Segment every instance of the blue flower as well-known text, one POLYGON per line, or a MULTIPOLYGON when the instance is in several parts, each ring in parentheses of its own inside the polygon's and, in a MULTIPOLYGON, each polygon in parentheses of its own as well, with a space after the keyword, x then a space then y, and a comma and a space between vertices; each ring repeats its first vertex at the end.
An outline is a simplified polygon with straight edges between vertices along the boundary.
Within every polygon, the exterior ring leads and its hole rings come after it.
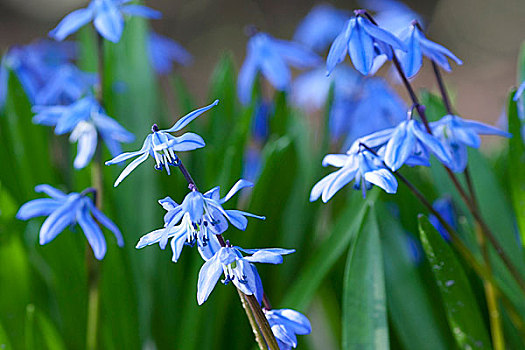
MULTIPOLYGON (((457 227, 456 213, 451 198, 447 197, 437 199, 432 206, 452 228, 456 229, 457 227)), ((445 228, 440 222, 434 214, 429 215, 429 220, 447 242, 450 242, 450 236, 448 232, 445 228)))
POLYGON ((171 238, 171 246, 173 253, 173 261, 177 263, 184 244, 192 246, 197 243, 200 252, 204 259, 209 258, 217 251, 218 241, 213 235, 223 233, 228 227, 228 222, 241 230, 245 230, 247 226, 247 217, 253 217, 264 220, 264 217, 237 210, 226 210, 221 206, 241 189, 254 186, 251 182, 241 179, 233 186, 224 198, 220 198, 219 192, 220 188, 216 187, 203 194, 197 191, 192 191, 188 193, 180 205, 168 197, 158 201, 167 212, 164 218, 165 223, 164 228, 153 231, 143 236, 135 248, 139 248, 158 243, 163 250, 167 245, 167 241, 171 238))
POLYGON ((520 85, 517 90, 513 98, 513 101, 518 101, 521 96, 522 96, 525 91, 525 79, 520 85))
POLYGON ((350 15, 348 11, 339 10, 330 5, 324 4, 316 5, 307 15, 298 26, 293 40, 300 43, 313 50, 321 53, 326 50, 335 38, 340 32, 344 24, 350 15))
POLYGON ((76 193, 74 192, 67 194, 49 185, 39 185, 35 187, 35 191, 39 193, 43 192, 52 198, 41 198, 30 201, 24 204, 19 210, 16 217, 21 220, 26 220, 40 216, 47 216, 43 224, 40 229, 39 240, 41 245, 49 243, 68 226, 73 226, 78 223, 93 250, 95 256, 99 261, 103 258, 106 252, 106 241, 97 221, 111 231, 115 236, 119 246, 123 246, 124 242, 121 233, 116 225, 99 210, 95 206, 91 198, 82 193, 76 193))
POLYGON ((81 27, 92 21, 98 33, 106 39, 115 43, 120 40, 124 26, 124 15, 137 16, 148 18, 157 19, 161 17, 161 13, 145 6, 134 4, 127 4, 132 0, 92 0, 87 8, 78 9, 65 16, 57 26, 48 34, 56 40, 61 41, 70 35, 74 33, 81 27))
MULTIPOLYGON (((312 188, 310 196, 310 201, 314 201, 321 197, 322 201, 326 203, 329 200, 344 186, 355 179, 354 189, 362 189, 363 197, 372 184, 380 187, 388 193, 396 193, 398 184, 396 178, 384 165, 382 159, 366 149, 360 146, 361 142, 359 138, 346 154, 328 154, 323 160, 323 166, 329 165, 341 168, 335 172, 328 175, 322 179, 312 188)), ((369 147, 373 147, 373 143, 369 142, 369 147)))
POLYGON ((36 114, 33 119, 33 123, 51 126, 55 126, 55 134, 60 135, 67 133, 71 133, 69 140, 77 143, 77 155, 74 161, 74 168, 81 169, 88 165, 94 154, 97 146, 98 135, 102 138, 111 153, 115 155, 121 152, 120 143, 128 143, 134 141, 134 136, 113 119, 106 115, 103 109, 93 96, 87 96, 67 106, 36 106, 32 109, 36 114))
POLYGON ((255 104, 254 113, 252 120, 252 134, 257 141, 263 141, 267 139, 269 134, 269 128, 270 118, 274 111, 274 107, 272 101, 267 101, 261 98, 257 100, 255 104))
POLYGON ((238 86, 238 96, 242 104, 246 104, 250 102, 253 87, 256 76, 259 71, 272 85, 276 89, 280 91, 285 91, 290 87, 291 81, 291 73, 288 65, 301 69, 312 67, 316 65, 320 62, 320 58, 315 54, 299 44, 287 41, 276 39, 265 33, 258 33, 251 37, 247 45, 247 52, 245 60, 240 70, 237 84, 238 86))
POLYGON ((192 57, 190 53, 178 43, 167 37, 158 34, 150 30, 148 41, 148 52, 150 61, 157 74, 162 75, 170 73, 173 68, 173 61, 184 66, 189 65, 192 61, 192 57))
POLYGON ((203 265, 199 273, 197 298, 199 306, 205 302, 224 272, 225 278, 222 282, 226 284, 233 282, 238 289, 247 295, 256 295, 259 301, 262 294, 261 286, 256 268, 252 263, 261 263, 280 264, 283 260, 282 255, 286 255, 295 252, 295 250, 282 249, 278 248, 256 249, 245 249, 238 247, 227 246, 221 248, 209 259, 203 265), (251 255, 243 256, 241 252, 251 255))
POLYGON ((97 75, 93 73, 83 72, 74 65, 72 64, 63 64, 52 73, 42 87, 38 91, 35 97, 35 104, 40 105, 53 105, 70 104, 76 101, 91 90, 97 82, 97 75))
POLYGON ((328 55, 326 64, 327 72, 329 75, 338 63, 343 61, 348 53, 355 68, 364 75, 368 75, 371 71, 373 66, 374 60, 378 55, 385 54, 388 58, 392 58, 392 48, 407 51, 404 43, 391 33, 371 23, 368 19, 359 15, 347 21, 343 29, 333 42, 328 55))
POLYGON ((58 43, 47 40, 40 40, 28 45, 12 47, 2 58, 0 70, 0 108, 2 108, 7 97, 7 83, 9 70, 16 75, 22 86, 30 102, 35 103, 36 97, 42 87, 47 83, 50 78, 62 65, 66 64, 75 58, 76 54, 76 45, 70 42, 58 43))
POLYGON ((106 165, 111 165, 123 162, 131 158, 139 156, 128 165, 122 172, 114 183, 115 187, 139 165, 145 161, 150 156, 154 158, 156 162, 155 168, 160 171, 164 166, 168 174, 170 174, 170 165, 176 166, 179 162, 175 152, 196 150, 205 146, 204 140, 199 135, 192 133, 186 133, 178 137, 173 136, 169 133, 176 132, 180 130, 200 115, 218 104, 218 100, 215 100, 212 104, 193 111, 178 120, 170 129, 164 130, 159 130, 156 124, 152 128, 152 132, 146 138, 141 149, 138 151, 123 153, 110 160, 105 162, 106 165))
POLYGON ((511 137, 511 134, 500 130, 496 128, 477 121, 463 119, 454 115, 446 115, 441 120, 430 123, 431 129, 436 136, 447 149, 451 156, 450 161, 445 163, 453 172, 463 172, 467 166, 468 158, 467 146, 475 148, 479 148, 481 141, 479 135, 496 135, 506 137, 511 137))
POLYGON ((417 24, 413 23, 409 28, 402 36, 402 40, 408 48, 407 52, 400 51, 396 51, 398 58, 405 73, 409 78, 415 76, 421 67, 422 65, 422 58, 425 56, 447 71, 451 71, 451 67, 448 61, 448 57, 457 63, 456 64, 461 65, 463 62, 450 51, 444 47, 427 39, 424 34, 420 29, 417 24))
POLYGON ((265 315, 269 323, 273 333, 277 340, 280 350, 289 350, 297 347, 297 340, 296 335, 306 335, 311 333, 311 324, 307 317, 297 311, 290 309, 273 309, 271 310, 263 309, 265 315))

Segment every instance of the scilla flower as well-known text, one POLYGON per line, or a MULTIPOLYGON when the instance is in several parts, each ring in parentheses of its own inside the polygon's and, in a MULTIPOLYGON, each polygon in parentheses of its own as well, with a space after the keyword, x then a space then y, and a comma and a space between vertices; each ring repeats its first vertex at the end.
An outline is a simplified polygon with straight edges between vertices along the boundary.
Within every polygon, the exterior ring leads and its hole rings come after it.
POLYGON ((81 169, 88 165, 96 149, 99 135, 102 138, 112 154, 117 154, 121 152, 120 142, 128 143, 134 141, 134 136, 113 119, 106 115, 104 111, 95 98, 91 96, 87 96, 67 106, 36 106, 32 109, 36 114, 33 119, 33 123, 51 126, 55 126, 55 134, 59 135, 71 132, 70 141, 77 143, 77 155, 74 161, 74 168, 81 169))
POLYGON ((281 264, 283 261, 282 255, 286 255, 295 252, 295 250, 282 249, 278 248, 258 249, 245 249, 238 247, 233 247, 228 245, 221 248, 208 260, 203 265, 199 273, 197 298, 199 306, 205 302, 219 280, 221 276, 224 272, 225 278, 222 282, 226 284, 233 282, 237 288, 247 295, 259 295, 258 300, 262 293, 262 288, 256 268, 252 263, 260 263, 281 264), (241 252, 251 255, 243 256, 241 252))
POLYGON ((512 135, 496 128, 477 121, 463 119, 454 115, 446 115, 441 120, 430 123, 431 128, 434 134, 448 150, 451 155, 450 161, 445 163, 453 172, 463 172, 467 166, 468 158, 467 146, 475 148, 479 148, 481 141, 479 135, 496 135, 506 137, 511 137, 512 135))
POLYGON ((392 48, 406 51, 405 45, 399 39, 389 32, 371 23, 370 20, 362 16, 360 11, 356 11, 357 16, 348 20, 340 33, 333 42, 328 55, 326 64, 327 72, 329 75, 338 63, 343 61, 348 53, 355 68, 364 75, 368 75, 371 71, 375 57, 381 54, 385 54, 390 59, 392 55, 392 48))
POLYGON ((291 81, 291 73, 288 65, 301 69, 312 67, 316 65, 320 62, 320 58, 315 54, 299 44, 287 41, 276 39, 265 33, 257 33, 251 37, 247 45, 247 52, 245 60, 239 73, 238 82, 238 96, 242 104, 246 104, 250 102, 254 81, 259 71, 270 83, 274 88, 280 91, 285 91, 290 87, 291 81))
POLYGON ((19 210, 16 217, 21 220, 28 220, 35 217, 42 216, 48 216, 40 228, 39 239, 41 245, 49 243, 68 226, 73 226, 78 223, 92 248, 96 258, 100 260, 104 257, 107 248, 104 236, 99 226, 101 224, 111 231, 112 231, 116 238, 119 246, 123 246, 124 242, 121 233, 115 224, 98 209, 95 206, 92 199, 86 195, 91 192, 89 189, 81 193, 73 193, 66 194, 59 190, 48 185, 39 185, 34 188, 36 192, 43 192, 52 198, 41 198, 30 201, 24 204, 19 210))
POLYGON ((152 31, 150 31, 148 39, 148 52, 150 61, 157 74, 162 75, 170 73, 172 71, 174 62, 184 66, 190 64, 192 60, 191 54, 184 48, 180 44, 169 38, 158 34, 152 31))
POLYGON ((240 190, 244 188, 254 186, 251 182, 241 179, 233 186, 224 198, 220 198, 220 188, 216 187, 203 194, 197 191, 192 191, 188 193, 180 205, 168 197, 158 201, 167 212, 164 218, 165 223, 164 228, 156 230, 147 234, 141 238, 136 247, 139 248, 158 243, 163 250, 171 237, 171 245, 173 253, 173 262, 177 261, 185 244, 192 246, 197 243, 200 253, 206 247, 210 241, 213 245, 217 241, 212 239, 211 235, 223 233, 228 227, 228 222, 241 230, 245 230, 247 226, 247 217, 253 217, 264 220, 264 217, 237 210, 226 210, 221 206, 240 190))
POLYGON ((178 120, 170 129, 164 130, 159 130, 157 125, 153 125, 152 132, 146 138, 141 149, 138 151, 123 153, 104 163, 107 165, 117 164, 132 158, 139 156, 129 164, 122 172, 114 183, 115 187, 119 185, 123 180, 127 176, 139 165, 145 161, 150 156, 154 158, 156 163, 155 169, 161 170, 163 166, 170 175, 170 165, 177 165, 178 158, 175 152, 196 150, 205 146, 204 140, 199 135, 192 133, 186 133, 178 137, 173 136, 170 133, 179 131, 200 115, 219 103, 216 99, 212 104, 193 111, 178 120))
POLYGON ((273 333, 277 340, 280 350, 289 350, 297 347, 297 339, 296 335, 306 335, 311 333, 311 324, 307 317, 297 311, 290 309, 271 309, 273 310, 262 309, 269 323, 273 333))
MULTIPOLYGON (((326 203, 329 200, 344 186, 355 179, 355 183, 354 188, 362 190, 364 197, 367 189, 373 184, 380 187, 388 193, 396 193, 398 184, 396 178, 384 165, 382 160, 376 155, 367 149, 357 145, 358 150, 351 148, 347 154, 328 154, 323 160, 323 166, 329 165, 341 168, 335 172, 328 175, 318 182, 312 189, 310 196, 310 201, 314 201, 321 197, 322 201, 326 203)), ((359 139, 354 144, 359 144, 359 139)))
POLYGON ((396 51, 398 58, 405 73, 409 78, 415 76, 422 66, 422 58, 425 56, 447 71, 451 71, 451 67, 448 61, 448 59, 455 61, 457 65, 462 65, 462 61, 454 55, 451 51, 440 45, 427 39, 417 23, 418 22, 413 22, 410 26, 407 31, 400 35, 407 48, 409 48, 406 52, 400 51, 396 51))
POLYGON ((81 27, 92 21, 98 33, 106 39, 115 43, 120 40, 124 26, 124 15, 135 16, 157 19, 161 17, 161 13, 145 6, 134 4, 127 4, 132 0, 92 0, 87 8, 79 9, 72 12, 62 19, 60 23, 48 34, 56 40, 61 41, 70 35, 74 33, 81 27))

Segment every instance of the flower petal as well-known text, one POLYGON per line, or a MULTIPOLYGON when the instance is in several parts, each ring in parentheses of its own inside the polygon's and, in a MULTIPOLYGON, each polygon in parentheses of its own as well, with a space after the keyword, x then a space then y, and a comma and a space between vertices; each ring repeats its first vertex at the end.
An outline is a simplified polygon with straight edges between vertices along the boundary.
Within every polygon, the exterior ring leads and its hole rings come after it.
POLYGON ((223 271, 222 266, 219 260, 220 250, 209 260, 204 263, 199 272, 198 283, 197 300, 199 305, 202 305, 207 299, 217 283, 223 271))
POLYGON ((218 99, 214 101, 214 102, 207 106, 200 108, 189 113, 178 120, 170 129, 166 130, 163 131, 167 132, 175 132, 180 130, 183 128, 192 121, 203 113, 207 111, 218 104, 219 100, 218 99))
POLYGON ((139 165, 145 161, 148 157, 149 153, 143 153, 142 155, 134 160, 124 169, 116 180, 113 187, 117 187, 123 180, 126 177, 139 165))
POLYGON ((343 29, 335 39, 331 46, 327 57, 327 61, 326 65, 327 75, 329 75, 335 67, 338 64, 343 61, 348 51, 348 43, 350 38, 351 32, 355 24, 355 19, 351 19, 346 22, 343 29))
POLYGON ((153 9, 146 6, 135 4, 132 4, 121 7, 121 13, 132 16, 137 16, 152 19, 158 19, 162 18, 162 13, 159 11, 153 9))
POLYGON ((89 213, 88 207, 84 207, 78 211, 77 220, 85 235, 93 251, 94 255, 96 259, 101 260, 104 256, 107 250, 106 243, 103 233, 89 213))
POLYGON ((189 151, 201 148, 205 146, 205 143, 201 136, 194 133, 188 132, 178 137, 174 137, 176 143, 172 147, 175 152, 189 151))
POLYGON ((247 187, 253 187, 253 183, 247 180, 241 179, 237 181, 224 198, 220 199, 219 202, 221 204, 225 203, 227 201, 240 190, 247 187))
POLYGON ((95 206, 91 200, 89 200, 88 203, 89 208, 92 214, 98 222, 111 231, 115 236, 117 240, 117 243, 121 248, 124 244, 123 236, 121 232, 114 222, 109 219, 106 215, 95 206))
POLYGON ((98 32, 106 39, 114 43, 119 42, 123 31, 124 25, 124 19, 121 13, 115 4, 111 1, 105 1, 101 8, 95 15, 94 25, 98 32))
POLYGON ((63 192, 49 185, 45 184, 42 184, 35 186, 35 192, 40 193, 44 193, 56 199, 63 199, 67 197, 67 195, 63 192))
POLYGON ((16 214, 16 218, 20 220, 27 220, 34 217, 41 216, 47 216, 60 207, 62 203, 56 199, 50 198, 39 198, 30 201, 22 205, 16 214))
POLYGON ((65 16, 55 28, 49 32, 49 36, 58 41, 61 41, 78 30, 78 29, 91 21, 93 17, 93 10, 90 8, 82 8, 74 11, 65 16))

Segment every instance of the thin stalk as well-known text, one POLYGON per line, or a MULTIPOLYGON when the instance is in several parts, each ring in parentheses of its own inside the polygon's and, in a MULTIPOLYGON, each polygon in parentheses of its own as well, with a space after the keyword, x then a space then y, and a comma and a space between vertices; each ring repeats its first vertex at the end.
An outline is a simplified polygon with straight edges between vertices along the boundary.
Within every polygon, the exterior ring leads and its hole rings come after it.
MULTIPOLYGON (((492 283, 484 278, 483 282, 489 317, 492 340, 494 349, 499 350, 505 349, 505 342, 503 332, 503 328, 500 310, 499 311, 498 295, 492 283)), ((434 73, 447 114, 452 115, 453 113, 452 106, 438 65, 432 59, 432 65, 434 73)), ((488 273, 492 275, 492 270, 488 248, 483 234, 478 223, 475 227, 477 241, 482 253, 483 259, 487 267, 488 273)), ((477 212, 479 212, 479 207, 469 170, 467 165, 463 174, 465 178, 471 201, 477 212)))
MULTIPOLYGON (((525 281, 517 269, 506 254, 477 209, 469 195, 465 191, 455 175, 449 168, 445 166, 447 173, 463 200, 482 229, 483 232, 493 246, 500 257, 523 291, 525 291, 525 281)), ((432 131, 429 124, 428 119, 426 115, 424 106, 420 104, 420 102, 402 68, 393 48, 391 48, 392 52, 392 59, 395 67, 404 84, 417 111, 428 133, 432 135, 432 131)), ((373 24, 377 25, 377 22, 373 19, 371 15, 366 12, 364 14, 373 24)))
MULTIPOLYGON (((263 350, 265 346, 271 350, 279 350, 277 342, 266 317, 259 303, 254 295, 246 295, 237 289, 239 294, 241 295, 241 302, 251 326, 257 343, 263 350), (264 342, 261 342, 261 336, 264 342)), ((176 163, 177 166, 188 183, 189 190, 198 191, 198 188, 190 173, 185 167, 180 157, 176 163)), ((222 248, 228 245, 221 234, 220 234, 216 236, 222 248)))

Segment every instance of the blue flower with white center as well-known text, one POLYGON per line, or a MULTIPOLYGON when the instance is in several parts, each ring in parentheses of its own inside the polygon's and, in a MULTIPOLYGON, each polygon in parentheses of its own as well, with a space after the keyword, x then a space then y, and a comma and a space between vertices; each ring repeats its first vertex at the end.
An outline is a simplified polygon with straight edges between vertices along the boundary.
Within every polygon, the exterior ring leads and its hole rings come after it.
POLYGON ((312 67, 320 63, 320 58, 315 54, 301 45, 296 43, 276 39, 265 33, 257 33, 250 38, 247 47, 247 52, 245 60, 240 70, 237 83, 238 91, 238 96, 242 104, 246 104, 250 102, 254 82, 259 72, 269 81, 274 88, 280 91, 286 91, 290 87, 291 81, 291 74, 289 65, 299 69, 303 69, 312 67))
POLYGON ((173 69, 174 62, 184 66, 191 64, 193 59, 190 53, 178 43, 170 38, 163 36, 152 31, 150 31, 148 39, 148 52, 150 61, 157 74, 162 75, 170 73, 173 69))
POLYGON ((262 309, 269 323, 273 333, 278 343, 280 350, 289 350, 297 347, 297 339, 296 335, 306 335, 311 333, 311 324, 307 317, 297 311, 290 309, 271 309, 273 310, 262 309))
POLYGON ((259 301, 262 295, 262 284, 260 283, 257 271, 255 267, 252 263, 260 263, 281 264, 283 261, 282 255, 286 255, 295 252, 295 250, 282 249, 278 248, 256 249, 245 249, 238 247, 227 246, 221 248, 209 259, 203 265, 199 273, 197 299, 199 305, 202 305, 207 299, 224 272, 225 278, 222 282, 226 284, 233 282, 237 288, 247 295, 256 295, 259 301), (251 254, 244 257, 242 253, 251 254))
POLYGON ((71 133, 69 140, 77 143, 77 154, 73 164, 76 169, 81 169, 88 165, 94 154, 97 146, 98 139, 99 135, 105 143, 109 150, 114 155, 121 153, 120 143, 128 143, 134 141, 134 135, 129 132, 120 125, 117 121, 106 115, 103 109, 93 96, 87 96, 67 106, 36 106, 32 109, 36 114, 33 119, 33 123, 51 126, 55 126, 55 134, 60 135, 67 133, 71 133))
POLYGON ((481 141, 479 135, 496 135, 506 137, 511 137, 511 134, 507 133, 489 125, 476 121, 463 119, 455 115, 447 115, 438 121, 430 123, 431 128, 434 134, 447 149, 451 156, 450 162, 443 163, 453 171, 456 172, 463 172, 467 166, 468 156, 467 147, 479 148, 481 141))
POLYGON ((398 184, 395 176, 384 166, 382 159, 370 151, 360 146, 361 143, 359 138, 354 144, 347 154, 327 154, 323 160, 323 166, 329 165, 341 168, 335 172, 328 175, 315 184, 311 191, 310 197, 310 201, 314 201, 321 197, 322 201, 326 203, 329 200, 344 186, 355 179, 355 183, 354 188, 362 190, 364 197, 366 194, 366 190, 370 189, 372 184, 380 187, 388 193, 396 193, 398 184))
POLYGON ((65 105, 70 104, 76 101, 91 90, 97 82, 97 75, 93 73, 84 72, 80 70, 73 64, 65 64, 57 68, 56 71, 51 74, 43 86, 40 88, 35 97, 35 105, 65 105))
POLYGON ((421 68, 423 56, 425 56, 450 73, 451 69, 448 59, 452 60, 461 66, 463 62, 450 51, 441 45, 438 44, 427 39, 424 34, 420 29, 416 21, 409 26, 407 31, 401 35, 401 37, 408 50, 404 52, 402 51, 396 51, 397 56, 405 73, 409 78, 415 76, 421 68))
POLYGON ((72 227, 77 224, 81 227, 93 251, 95 257, 100 260, 104 257, 107 248, 104 236, 97 222, 101 224, 111 231, 115 236, 119 246, 123 246, 124 243, 122 235, 117 226, 98 209, 95 206, 92 199, 86 195, 93 190, 88 189, 81 193, 74 192, 67 194, 49 185, 39 185, 35 187, 35 191, 39 193, 44 193, 52 198, 41 198, 30 201, 21 206, 16 216, 19 220, 28 220, 35 217, 42 216, 47 216, 39 231, 39 240, 41 245, 49 243, 68 226, 72 227))
POLYGON ((327 72, 329 75, 338 63, 343 61, 348 53, 355 68, 364 75, 368 75, 371 72, 374 60, 378 55, 385 54, 390 60, 392 57, 392 49, 406 50, 405 44, 391 33, 373 24, 365 17, 361 16, 359 11, 356 11, 357 16, 347 21, 343 29, 333 42, 328 55, 326 64, 327 72))
POLYGON ((265 217, 237 210, 226 210, 221 206, 240 190, 244 188, 254 186, 251 182, 241 179, 233 186, 224 198, 220 198, 220 188, 216 187, 203 194, 195 190, 186 195, 180 206, 168 196, 159 202, 167 212, 164 218, 165 223, 164 228, 148 233, 141 238, 136 247, 139 248, 158 243, 163 250, 171 237, 171 245, 173 253, 173 262, 177 261, 181 253, 184 244, 193 246, 196 242, 204 258, 211 247, 207 244, 218 245, 217 239, 210 236, 214 234, 222 234, 228 227, 228 222, 241 230, 245 230, 248 222, 247 217, 253 217, 264 220, 265 217))
POLYGON ((123 162, 131 158, 138 157, 129 164, 122 172, 114 183, 115 187, 119 185, 123 180, 127 176, 139 165, 145 161, 150 156, 154 158, 156 163, 155 168, 160 171, 164 167, 169 175, 170 173, 169 165, 178 166, 178 158, 175 152, 196 150, 205 146, 204 140, 199 135, 192 133, 186 133, 178 137, 173 136, 170 133, 179 131, 200 115, 218 104, 218 100, 215 100, 212 104, 193 111, 181 118, 170 128, 166 130, 159 130, 156 124, 152 126, 152 132, 146 138, 141 149, 138 151, 123 153, 104 163, 107 165, 111 165, 123 162))
POLYGON ((379 152, 384 158, 385 164, 393 171, 397 171, 403 164, 412 165, 425 165, 429 152, 435 155, 443 164, 448 165, 452 158, 449 150, 440 140, 426 131, 421 123, 413 119, 409 119, 400 123, 394 128, 382 130, 368 137, 380 139, 386 143, 385 149, 379 152), (421 162, 413 160, 421 158, 421 162))
POLYGON ((76 45, 71 42, 58 43, 53 41, 45 40, 40 40, 28 45, 12 47, 3 57, 0 66, 0 109, 4 105, 7 94, 7 83, 9 71, 13 72, 20 82, 30 102, 34 104, 38 93, 43 86, 47 83, 50 78, 62 65, 66 64, 75 58, 76 54, 76 45))
POLYGON ((329 46, 340 32, 344 24, 350 15, 351 14, 347 11, 337 9, 330 5, 326 4, 321 4, 314 7, 301 22, 297 28, 293 40, 300 43, 313 50, 320 53, 324 52, 329 46))
MULTIPOLYGON (((450 197, 444 197, 436 200, 432 205, 432 206, 452 228, 456 229, 457 225, 456 214, 453 203, 450 197)), ((434 214, 429 215, 429 220, 447 242, 450 242, 450 235, 448 232, 434 214)))
POLYGON ((78 29, 92 21, 96 30, 101 36, 110 41, 115 43, 120 40, 124 26, 124 15, 145 17, 146 18, 157 19, 161 18, 161 13, 145 6, 134 4, 127 4, 132 0, 92 0, 87 8, 78 9, 65 16, 61 21, 48 35, 56 40, 61 41, 78 30, 78 29))

